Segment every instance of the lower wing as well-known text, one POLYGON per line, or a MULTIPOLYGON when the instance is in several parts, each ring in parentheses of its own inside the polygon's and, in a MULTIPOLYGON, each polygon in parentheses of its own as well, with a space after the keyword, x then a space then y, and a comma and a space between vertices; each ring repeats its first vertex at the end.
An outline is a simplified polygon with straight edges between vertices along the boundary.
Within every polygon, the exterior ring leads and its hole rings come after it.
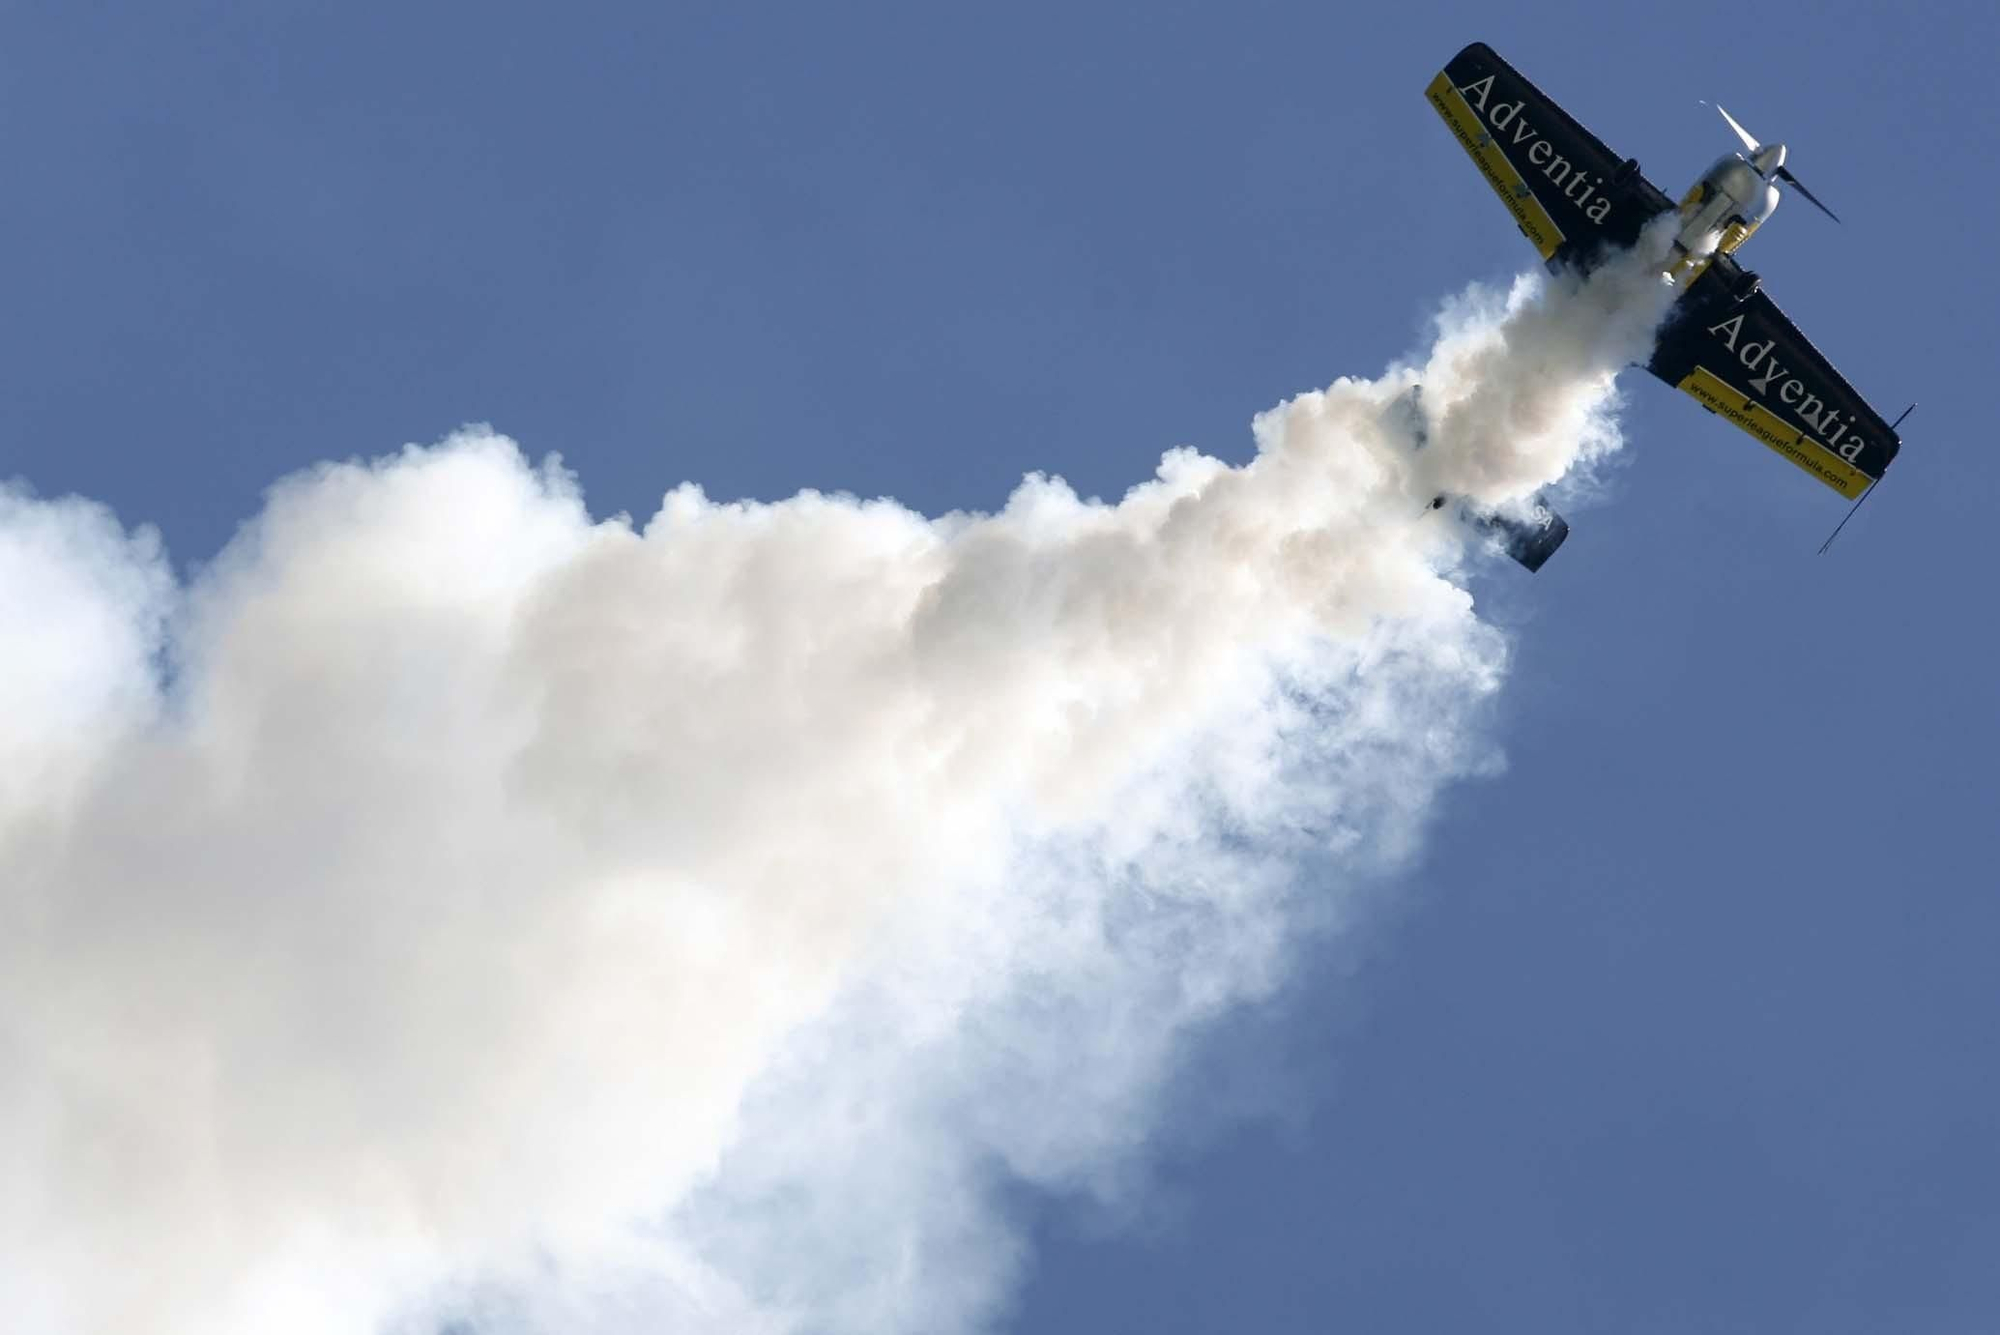
POLYGON ((1661 336, 1647 369, 1851 500, 1880 478, 1901 447, 1895 431, 1829 363, 1762 290, 1739 300, 1732 293, 1739 270, 1732 260, 1718 259, 1688 291, 1661 336))
POLYGON ((1475 43, 1462 50, 1430 84, 1426 94, 1544 260, 1588 264, 1600 248, 1632 246, 1647 220, 1672 208, 1672 202, 1639 173, 1636 162, 1619 160, 1609 148, 1483 43, 1475 43))

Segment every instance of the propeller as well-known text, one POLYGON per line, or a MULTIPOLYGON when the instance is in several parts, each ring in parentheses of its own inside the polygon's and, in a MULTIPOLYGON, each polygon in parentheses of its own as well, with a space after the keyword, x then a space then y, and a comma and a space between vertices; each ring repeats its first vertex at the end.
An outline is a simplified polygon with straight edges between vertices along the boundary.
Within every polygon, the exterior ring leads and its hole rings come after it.
POLYGON ((1704 105, 1713 105, 1751 154, 1756 154, 1763 146, 1718 104, 1709 104, 1704 101, 1704 105))
POLYGON ((1818 199, 1787 168, 1780 166, 1776 172, 1777 176, 1788 183, 1804 197, 1838 223, 1838 216, 1818 199))
MULTIPOLYGON (((1776 160, 1772 174, 1792 186, 1805 198, 1838 223, 1838 216, 1820 200, 1784 165, 1784 145, 1778 145, 1773 147, 1776 160)), ((1764 168, 1754 160, 1766 151, 1764 146, 1725 110, 1718 104, 1703 102, 1707 105, 1713 105, 1752 156, 1753 164, 1764 168)))

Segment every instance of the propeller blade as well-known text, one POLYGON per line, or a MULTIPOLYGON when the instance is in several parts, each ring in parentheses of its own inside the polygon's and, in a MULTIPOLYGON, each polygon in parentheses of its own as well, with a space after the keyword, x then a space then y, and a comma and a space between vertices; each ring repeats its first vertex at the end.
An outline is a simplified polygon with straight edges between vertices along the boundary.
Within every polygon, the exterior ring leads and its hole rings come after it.
POLYGON ((1707 104, 1714 106, 1745 146, 1748 151, 1754 154, 1763 146, 1752 136, 1724 109, 1718 104, 1707 104))
POLYGON ((1776 175, 1788 183, 1804 197, 1835 221, 1839 222, 1837 215, 1814 196, 1788 169, 1781 166, 1777 170, 1776 175))

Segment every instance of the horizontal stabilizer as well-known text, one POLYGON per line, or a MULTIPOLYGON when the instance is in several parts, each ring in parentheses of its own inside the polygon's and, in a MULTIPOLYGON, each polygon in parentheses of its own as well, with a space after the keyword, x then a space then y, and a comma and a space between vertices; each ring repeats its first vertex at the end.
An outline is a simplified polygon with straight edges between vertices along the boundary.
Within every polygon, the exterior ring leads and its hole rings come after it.
POLYGON ((1538 571, 1567 538, 1569 531, 1566 521, 1538 497, 1529 504, 1524 515, 1518 516, 1497 513, 1476 517, 1475 522, 1495 534, 1503 551, 1530 572, 1538 571))

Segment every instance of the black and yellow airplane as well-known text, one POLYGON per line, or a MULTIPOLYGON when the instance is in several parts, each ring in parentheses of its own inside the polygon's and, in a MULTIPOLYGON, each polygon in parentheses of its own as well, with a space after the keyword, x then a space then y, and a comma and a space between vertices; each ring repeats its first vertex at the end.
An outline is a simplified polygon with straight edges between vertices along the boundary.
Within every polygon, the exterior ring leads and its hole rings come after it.
MULTIPOLYGON (((1813 346, 1733 255, 1776 208, 1781 180, 1833 216, 1784 166, 1785 145, 1761 145, 1723 110, 1722 115, 1750 152, 1719 158, 1677 204, 1642 175, 1635 159, 1621 159, 1487 46, 1476 42, 1458 53, 1428 86, 1427 95, 1549 266, 1588 268, 1610 250, 1630 248, 1654 218, 1677 211, 1682 219, 1664 275, 1684 291, 1663 327, 1647 369, 1856 503, 1880 479, 1901 446, 1896 432, 1813 346)), ((1537 569, 1568 529, 1550 514, 1554 543, 1502 529, 1504 545, 1521 562, 1537 569)))

